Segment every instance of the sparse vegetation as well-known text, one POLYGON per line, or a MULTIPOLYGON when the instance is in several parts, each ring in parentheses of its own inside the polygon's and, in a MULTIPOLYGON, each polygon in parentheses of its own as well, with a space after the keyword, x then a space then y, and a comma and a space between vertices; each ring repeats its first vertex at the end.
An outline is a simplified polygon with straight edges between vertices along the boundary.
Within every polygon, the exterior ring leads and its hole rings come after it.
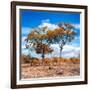
POLYGON ((80 74, 80 59, 78 58, 67 58, 69 59, 65 58, 54 57, 52 58, 44 58, 43 60, 41 59, 35 58, 31 58, 28 56, 23 55, 22 57, 25 57, 20 60, 24 63, 21 64, 21 77, 24 78, 33 78, 46 77, 61 76, 76 76, 80 74))
POLYGON ((31 44, 35 50, 37 54, 42 54, 42 56, 40 57, 45 58, 45 54, 52 53, 53 51, 54 50, 50 48, 50 44, 59 44, 60 52, 60 56, 58 57, 61 57, 62 52, 64 45, 66 45, 68 43, 72 42, 72 41, 75 37, 76 33, 73 31, 74 27, 72 24, 64 23, 59 23, 58 26, 59 27, 53 30, 46 30, 49 28, 47 26, 40 28, 33 29, 28 35, 26 41, 28 45, 28 47, 26 44, 26 48, 30 49, 29 48, 31 47, 31 44))
POLYGON ((49 30, 47 26, 40 28, 37 27, 32 30, 28 35, 26 41, 25 39, 26 43, 26 48, 28 49, 33 48, 35 52, 35 53, 40 54, 41 54, 41 58, 36 58, 29 55, 28 56, 22 55, 21 62, 22 62, 21 67, 21 77, 24 78, 34 78, 45 77, 62 76, 72 76, 79 75, 80 73, 80 59, 78 58, 63 58, 62 55, 62 51, 65 45, 68 43, 72 42, 72 40, 74 40, 76 34, 73 30, 74 28, 72 24, 64 23, 59 23, 57 28, 53 30, 49 30), (51 44, 55 44, 59 45, 59 49, 60 53, 58 57, 54 57, 54 56, 49 58, 47 57, 46 59, 45 55, 47 54, 51 54, 54 51, 53 48, 50 47, 51 44))

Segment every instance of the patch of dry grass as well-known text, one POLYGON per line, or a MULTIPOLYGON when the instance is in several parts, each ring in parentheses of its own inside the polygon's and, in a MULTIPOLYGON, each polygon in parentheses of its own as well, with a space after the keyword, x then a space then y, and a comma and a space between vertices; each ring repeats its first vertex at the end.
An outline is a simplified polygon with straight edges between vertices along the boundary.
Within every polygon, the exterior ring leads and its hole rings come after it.
POLYGON ((25 62, 25 57, 24 59, 24 63, 21 63, 21 78, 32 78, 47 77, 52 77, 61 76, 59 77, 64 76, 76 76, 80 75, 80 59, 78 58, 68 58, 70 59, 63 58, 56 57, 52 58, 47 58, 43 59, 33 58, 29 58, 29 61, 27 58, 26 61, 28 60, 28 62, 25 62))

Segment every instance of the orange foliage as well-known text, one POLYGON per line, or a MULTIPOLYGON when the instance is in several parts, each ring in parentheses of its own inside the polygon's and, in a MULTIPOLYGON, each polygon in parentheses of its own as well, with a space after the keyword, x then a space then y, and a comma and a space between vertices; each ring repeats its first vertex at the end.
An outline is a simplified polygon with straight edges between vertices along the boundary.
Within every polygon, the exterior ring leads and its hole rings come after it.
POLYGON ((51 60, 48 58, 46 58, 42 60, 44 65, 50 65, 51 64, 51 60))
POLYGON ((37 43, 36 47, 38 48, 35 49, 37 53, 42 53, 43 51, 43 49, 45 54, 50 53, 53 51, 48 45, 40 43, 37 43))
POLYGON ((52 65, 57 64, 55 65, 62 63, 60 62, 72 63, 76 64, 74 63, 80 63, 80 59, 78 58, 67 58, 69 59, 65 58, 56 57, 50 58, 46 58, 42 59, 36 58, 30 58, 29 56, 23 55, 22 54, 21 59, 22 63, 30 63, 32 65, 42 65, 42 63, 45 65, 52 65))
POLYGON ((22 55, 21 58, 21 63, 30 63, 30 62, 29 58, 31 57, 24 55, 22 55))
POLYGON ((31 59, 31 63, 30 61, 31 65, 35 65, 36 66, 41 64, 41 60, 37 58, 33 58, 35 59, 31 59))

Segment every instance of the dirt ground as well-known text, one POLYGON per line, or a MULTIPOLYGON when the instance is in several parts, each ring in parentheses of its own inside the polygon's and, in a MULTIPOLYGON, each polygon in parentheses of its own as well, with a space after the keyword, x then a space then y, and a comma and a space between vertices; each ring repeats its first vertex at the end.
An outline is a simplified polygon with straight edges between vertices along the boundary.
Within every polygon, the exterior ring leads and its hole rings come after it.
POLYGON ((28 63, 29 64, 21 64, 21 77, 22 79, 29 78, 37 78, 48 77, 52 77, 61 76, 59 77, 64 76, 76 76, 80 75, 80 64, 78 63, 66 62, 62 62, 58 65, 44 65, 32 66, 28 63))

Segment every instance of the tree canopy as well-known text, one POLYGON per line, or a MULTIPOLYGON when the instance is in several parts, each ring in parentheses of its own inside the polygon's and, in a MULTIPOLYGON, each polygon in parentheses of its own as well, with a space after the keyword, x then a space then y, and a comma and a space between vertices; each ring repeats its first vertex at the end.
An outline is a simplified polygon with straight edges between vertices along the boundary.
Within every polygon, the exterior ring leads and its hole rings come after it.
POLYGON ((48 27, 49 26, 47 26, 40 28, 33 29, 28 35, 27 40, 26 38, 27 44, 28 42, 30 46, 31 42, 37 54, 40 53, 42 54, 42 58, 46 57, 45 56, 45 54, 52 53, 53 51, 52 47, 51 49, 50 46, 52 44, 58 44, 60 49, 60 56, 61 58, 61 54, 64 46, 65 45, 70 42, 72 42, 72 41, 75 37, 76 34, 73 29, 74 29, 74 26, 72 24, 66 23, 59 23, 58 26, 59 27, 53 30, 49 30, 48 27))

